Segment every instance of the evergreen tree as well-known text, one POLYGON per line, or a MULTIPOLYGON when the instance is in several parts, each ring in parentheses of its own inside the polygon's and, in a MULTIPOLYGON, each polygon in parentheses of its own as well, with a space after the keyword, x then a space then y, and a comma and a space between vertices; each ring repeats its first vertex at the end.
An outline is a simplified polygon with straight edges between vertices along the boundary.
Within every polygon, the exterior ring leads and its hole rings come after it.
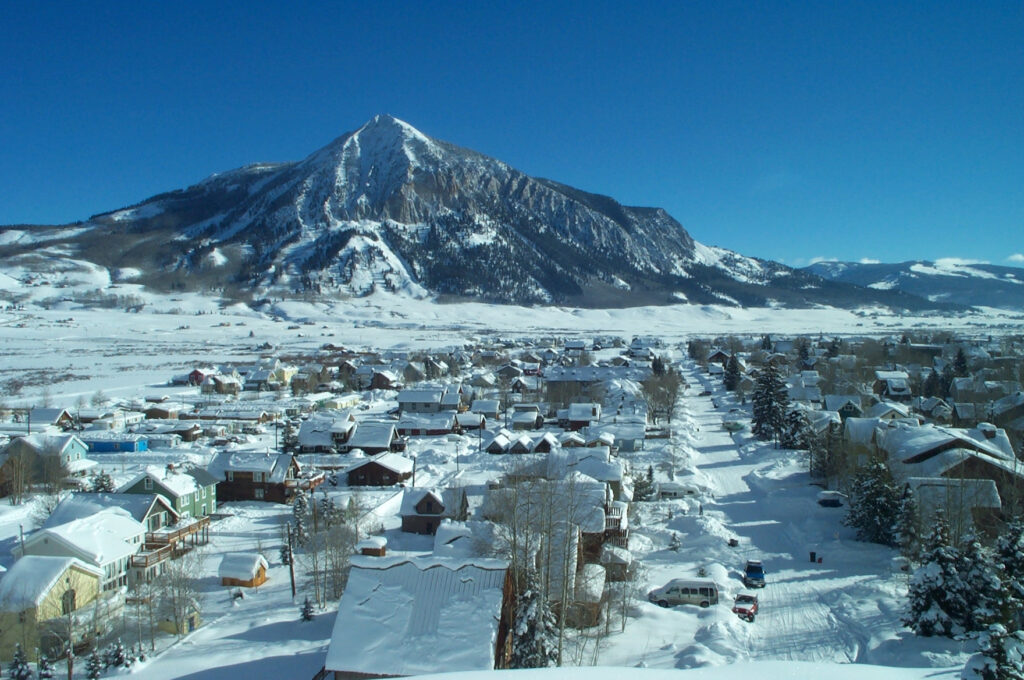
POLYGON ((962 347, 958 349, 958 350, 953 363, 953 369, 956 377, 967 377, 969 373, 966 355, 962 347))
POLYGON ((724 388, 729 391, 735 391, 740 384, 741 374, 739 362, 735 354, 732 354, 726 364, 723 377, 724 388))
POLYGON ((291 550, 288 544, 286 543, 281 546, 280 551, 280 558, 282 565, 287 565, 291 564, 292 557, 291 550))
POLYGON ((958 550, 950 544, 948 526, 942 514, 936 514, 931 534, 927 538, 921 564, 914 572, 910 580, 908 590, 909 605, 907 614, 903 617, 903 623, 918 635, 954 637, 963 633, 964 611, 968 588, 957 571, 957 566, 960 562, 958 550))
POLYGON ((816 436, 806 412, 798 407, 788 411, 784 428, 780 440, 781 447, 796 450, 805 450, 809 451, 816 436))
POLYGON ((961 540, 959 559, 957 569, 965 583, 971 585, 965 594, 963 627, 969 632, 979 632, 987 630, 991 624, 1002 622, 1006 613, 1005 607, 1008 591, 1001 577, 1001 570, 993 558, 992 552, 984 546, 974 533, 966 533, 961 540))
POLYGON ((895 529, 895 540, 903 555, 915 561, 918 559, 920 547, 918 513, 917 505, 909 486, 905 486, 901 495, 895 529))
POLYGON ((681 540, 677 532, 673 532, 670 539, 669 549, 674 552, 678 552, 682 546, 681 540))
POLYGON ((779 372, 772 364, 768 364, 758 373, 756 386, 752 397, 753 405, 752 432, 760 439, 764 441, 771 439, 778 441, 784 430, 785 426, 786 413, 789 405, 786 385, 779 372))
POLYGON ((1010 634, 1002 624, 992 624, 987 630, 978 636, 979 653, 970 658, 961 675, 962 680, 1024 680, 1024 631, 1018 630, 1010 634))
POLYGON ((116 491, 116 486, 110 474, 102 470, 92 476, 91 481, 91 488, 94 493, 112 493, 116 491))
POLYGON ((102 661, 98 652, 94 649, 87 659, 86 665, 87 677, 91 680, 99 680, 104 670, 104 666, 102 661))
POLYGON ((37 665, 37 675, 40 680, 52 680, 55 676, 55 670, 52 662, 45 655, 41 656, 37 665))
POLYGON ((772 342, 770 336, 766 334, 762 337, 761 341, 760 348, 765 351, 771 351, 772 347, 772 342))
POLYGON ((314 610, 313 605, 308 596, 304 600, 303 604, 300 609, 301 620, 307 622, 313 620, 314 616, 314 610))
POLYGON ((1008 588, 1008 596, 1016 602, 1024 602, 1024 522, 1019 518, 1013 518, 1000 533, 995 545, 995 561, 1002 567, 1002 577, 1008 588))
POLYGON ((633 485, 633 501, 648 501, 653 499, 655 494, 655 487, 653 479, 653 466, 649 466, 646 473, 635 474, 631 476, 633 485))
POLYGON ((512 649, 509 668, 538 668, 554 666, 557 659, 557 630, 555 618, 541 589, 539 575, 532 568, 526 575, 524 588, 517 598, 514 617, 512 649))
POLYGON ((652 361, 651 368, 654 375, 664 375, 666 372, 666 367, 663 359, 659 356, 655 356, 652 361))
POLYGON ((804 337, 798 337, 794 343, 798 353, 798 357, 803 361, 809 360, 810 354, 810 341, 804 337))
POLYGON ((922 392, 924 397, 932 397, 939 396, 941 389, 940 378, 938 372, 934 370, 931 370, 922 385, 922 392))
POLYGON ((877 461, 860 468, 853 478, 849 495, 849 512, 842 522, 856 530, 858 540, 892 546, 897 545, 896 529, 898 524, 902 493, 894 482, 887 466, 883 463, 877 461))
POLYGON ((7 677, 13 680, 29 680, 33 677, 33 673, 20 644, 16 644, 14 654, 11 662, 8 668, 8 673, 7 677))
POLYGON ((955 378, 954 371, 951 365, 947 364, 944 368, 940 377, 939 383, 940 385, 940 391, 939 395, 944 399, 949 399, 954 376, 955 378))
POLYGON ((306 528, 306 520, 309 510, 309 502, 305 492, 300 490, 296 495, 293 505, 293 535, 296 543, 303 545, 307 542, 308 534, 306 528))
POLYGON ((838 338, 834 338, 829 344, 827 348, 827 355, 829 358, 833 358, 839 355, 841 348, 840 342, 838 338))

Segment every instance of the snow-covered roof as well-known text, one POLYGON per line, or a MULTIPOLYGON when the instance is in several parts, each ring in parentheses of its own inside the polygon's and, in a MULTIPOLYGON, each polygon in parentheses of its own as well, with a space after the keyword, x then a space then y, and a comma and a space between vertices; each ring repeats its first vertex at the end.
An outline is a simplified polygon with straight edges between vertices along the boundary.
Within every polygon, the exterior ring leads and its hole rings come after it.
POLYGON ((349 448, 388 448, 395 435, 395 425, 391 423, 373 423, 366 422, 358 424, 348 443, 349 448))
POLYGON ((49 528, 87 517, 103 511, 121 512, 141 523, 154 503, 161 503, 164 508, 172 514, 172 522, 176 520, 178 514, 173 508, 173 504, 165 497, 159 494, 95 493, 72 493, 61 500, 44 523, 42 528, 49 528))
POLYGON ((71 557, 27 555, 17 561, 4 575, 0 583, 0 611, 19 612, 31 607, 40 605, 43 600, 69 568, 76 566, 100 579, 103 570, 71 557))
POLYGON ((435 556, 420 558, 371 558, 356 556, 340 604, 326 659, 326 670, 382 675, 406 676, 433 672, 440 668, 448 672, 493 669, 507 563, 497 560, 460 560, 435 556))
POLYGON ((224 451, 216 453, 207 468, 208 473, 219 480, 225 480, 227 471, 263 472, 270 483, 284 483, 293 458, 291 454, 283 453, 273 453, 250 451, 224 451))
POLYGON ((422 404, 439 404, 446 390, 438 388, 439 389, 408 389, 400 391, 397 396, 397 400, 399 404, 413 403, 422 404))
POLYGON ((218 577, 223 578, 228 578, 242 580, 251 580, 256 576, 261 566, 265 569, 269 568, 265 558, 257 553, 228 553, 223 555, 218 571, 218 577))
POLYGON ((1001 509, 1001 500, 994 480, 932 477, 911 477, 905 481, 911 488, 921 516, 927 518, 933 517, 936 512, 942 512, 951 525, 964 528, 973 526, 972 509, 981 508, 997 510, 1001 509))
POLYGON ((420 515, 415 506, 425 497, 429 495, 438 504, 439 508, 443 507, 443 502, 442 495, 435 490, 418 488, 409 488, 404 490, 400 511, 400 515, 404 516, 413 515, 420 515))
POLYGON ((97 565, 104 565, 137 552, 142 545, 134 540, 145 534, 145 526, 132 518, 119 509, 107 509, 87 517, 40 530, 27 539, 25 543, 25 554, 33 554, 34 547, 38 542, 53 539, 80 553, 85 560, 97 565))
POLYGON ((388 452, 363 460, 346 470, 351 473, 351 472, 370 463, 374 463, 400 474, 411 473, 414 467, 414 461, 401 455, 396 453, 388 452))

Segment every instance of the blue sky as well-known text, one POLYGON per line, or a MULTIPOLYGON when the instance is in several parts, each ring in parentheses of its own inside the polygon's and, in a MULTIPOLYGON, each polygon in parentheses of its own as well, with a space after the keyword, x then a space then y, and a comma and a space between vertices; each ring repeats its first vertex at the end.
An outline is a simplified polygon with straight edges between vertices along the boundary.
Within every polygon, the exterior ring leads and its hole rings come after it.
POLYGON ((378 113, 391 113, 429 134, 504 160, 528 174, 547 177, 633 205, 663 206, 701 242, 801 266, 816 258, 900 260, 951 257, 1024 265, 1024 2, 621 2, 97 3, 0 3, 0 223, 66 223, 193 183, 212 173, 257 161, 298 160, 378 113))

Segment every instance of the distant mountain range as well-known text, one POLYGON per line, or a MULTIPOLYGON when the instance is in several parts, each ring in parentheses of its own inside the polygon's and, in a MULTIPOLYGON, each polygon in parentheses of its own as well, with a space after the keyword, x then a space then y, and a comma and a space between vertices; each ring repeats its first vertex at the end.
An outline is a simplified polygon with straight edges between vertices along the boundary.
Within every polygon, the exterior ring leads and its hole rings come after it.
POLYGON ((124 279, 162 290, 203 290, 241 299, 278 295, 361 296, 380 289, 443 300, 472 299, 490 302, 605 307, 682 302, 744 306, 782 305, 791 307, 884 305, 900 309, 952 308, 949 303, 970 304, 965 297, 931 298, 934 291, 852 285, 841 276, 820 277, 828 270, 801 270, 699 243, 663 209, 627 207, 608 197, 592 194, 549 180, 530 177, 493 158, 429 137, 391 116, 378 116, 298 162, 252 165, 212 176, 187 189, 172 191, 74 225, 0 228, 0 262, 22 277, 27 272, 73 266, 99 267, 110 272, 113 281, 124 279))
POLYGON ((985 306, 1009 309, 1024 310, 1024 269, 986 264, 975 264, 950 260, 912 261, 894 264, 871 264, 840 262, 822 262, 806 267, 804 271, 835 281, 853 284, 876 290, 894 290, 923 297, 935 302, 946 302, 970 306, 985 306))

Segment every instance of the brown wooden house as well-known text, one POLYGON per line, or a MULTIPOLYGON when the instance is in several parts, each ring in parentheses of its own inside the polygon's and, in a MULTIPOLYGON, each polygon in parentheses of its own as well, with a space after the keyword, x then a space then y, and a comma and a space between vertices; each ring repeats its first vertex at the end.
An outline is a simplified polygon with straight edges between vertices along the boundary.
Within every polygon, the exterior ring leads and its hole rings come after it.
POLYGON ((295 457, 290 454, 276 454, 253 452, 238 452, 225 451, 216 454, 206 470, 217 479, 217 494, 221 501, 232 501, 255 500, 290 504, 299 490, 311 492, 325 480, 322 473, 305 475, 295 457))
POLYGON ((411 478, 414 465, 412 460, 395 453, 385 453, 363 461, 348 469, 348 485, 353 486, 390 486, 403 483, 411 478))
POLYGON ((434 534, 442 519, 445 515, 445 507, 440 493, 431 490, 414 488, 405 490, 400 511, 403 532, 425 534, 434 534))

